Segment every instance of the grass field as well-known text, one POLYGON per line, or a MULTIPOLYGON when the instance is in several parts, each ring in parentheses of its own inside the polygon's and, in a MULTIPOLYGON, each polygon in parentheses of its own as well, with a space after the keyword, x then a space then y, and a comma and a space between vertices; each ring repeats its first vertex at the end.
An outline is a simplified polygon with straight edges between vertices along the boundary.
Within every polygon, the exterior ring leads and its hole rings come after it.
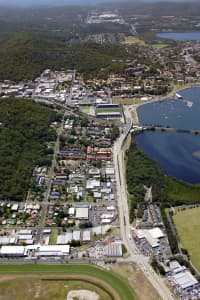
POLYGON ((0 299, 7 300, 13 299, 18 300, 27 300, 34 299, 47 300, 51 299, 62 300, 66 300, 66 297, 69 291, 74 290, 83 290, 81 289, 92 291, 99 295, 100 300, 112 300, 111 296, 105 291, 99 287, 91 283, 86 282, 78 280, 54 280, 56 281, 49 280, 45 280, 33 278, 28 278, 28 281, 24 278, 18 278, 10 280, 0 282, 0 299))
POLYGON ((174 220, 181 243, 183 248, 187 249, 191 256, 191 260, 195 267, 200 271, 200 236, 199 232, 200 224, 200 207, 196 208, 195 208, 179 211, 174 215, 174 220))
POLYGON ((115 97, 112 99, 112 103, 115 104, 130 105, 134 103, 134 102, 133 98, 127 98, 115 97))
POLYGON ((87 107, 83 107, 81 110, 82 112, 86 114, 90 114, 90 107, 89 106, 87 107))
POLYGON ((116 113, 120 112, 121 114, 121 109, 119 108, 114 108, 116 109, 112 108, 114 109, 110 108, 111 109, 107 108, 109 109, 96 109, 96 114, 99 113, 111 113, 118 112, 116 113))
POLYGON ((125 36, 125 40, 121 43, 128 45, 136 44, 141 45, 145 45, 145 42, 137 37, 131 36, 127 36, 126 38, 125 36))
POLYGON ((164 48, 168 46, 168 44, 163 44, 165 43, 161 44, 155 44, 151 45, 154 47, 152 48, 160 49, 164 48))
POLYGON ((54 229, 56 228, 52 229, 50 236, 49 244, 51 245, 55 245, 57 241, 58 231, 58 229, 54 229))
POLYGON ((73 264, 65 265, 55 265, 33 264, 26 264, 22 265, 0 265, 0 275, 4 275, 9 274, 14 275, 18 274, 24 275, 28 274, 37 275, 49 275, 51 274, 55 276, 58 275, 77 275, 77 276, 81 275, 90 276, 103 281, 108 284, 116 291, 119 296, 121 300, 134 300, 135 298, 134 292, 132 289, 124 279, 110 271, 106 271, 102 269, 89 265, 77 265, 73 264))

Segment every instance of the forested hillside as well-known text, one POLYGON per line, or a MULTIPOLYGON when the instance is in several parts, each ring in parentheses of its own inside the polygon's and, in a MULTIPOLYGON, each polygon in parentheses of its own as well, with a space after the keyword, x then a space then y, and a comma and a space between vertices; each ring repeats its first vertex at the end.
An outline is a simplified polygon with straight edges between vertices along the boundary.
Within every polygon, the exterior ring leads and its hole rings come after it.
POLYGON ((0 199, 23 200, 26 195, 31 179, 32 171, 37 164, 49 164, 52 158, 48 156, 47 143, 49 141, 55 140, 55 131, 48 126, 56 119, 57 115, 53 110, 35 103, 30 100, 22 99, 9 98, 0 100, 0 162, 0 199))
POLYGON ((0 56, 0 80, 5 79, 15 80, 30 79, 34 79, 46 68, 56 69, 65 68, 75 68, 86 76, 93 78, 93 76, 105 76, 111 72, 120 72, 120 70, 124 69, 124 65, 116 61, 120 59, 127 58, 127 52, 123 47, 115 45, 107 44, 102 45, 93 43, 72 44, 65 43, 50 35, 18 33, 14 33, 1 37, 0 56))

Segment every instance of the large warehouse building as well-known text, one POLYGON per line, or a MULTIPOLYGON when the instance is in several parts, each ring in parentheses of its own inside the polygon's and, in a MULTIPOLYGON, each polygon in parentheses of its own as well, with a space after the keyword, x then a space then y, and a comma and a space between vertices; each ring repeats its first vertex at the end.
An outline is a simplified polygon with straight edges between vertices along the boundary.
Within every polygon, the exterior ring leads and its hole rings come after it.
POLYGON ((70 251, 70 246, 68 245, 43 245, 37 244, 39 245, 19 246, 2 246, 0 250, 0 256, 7 257, 17 257, 21 256, 22 257, 29 256, 29 255, 37 257, 38 256, 64 256, 69 255, 70 251))

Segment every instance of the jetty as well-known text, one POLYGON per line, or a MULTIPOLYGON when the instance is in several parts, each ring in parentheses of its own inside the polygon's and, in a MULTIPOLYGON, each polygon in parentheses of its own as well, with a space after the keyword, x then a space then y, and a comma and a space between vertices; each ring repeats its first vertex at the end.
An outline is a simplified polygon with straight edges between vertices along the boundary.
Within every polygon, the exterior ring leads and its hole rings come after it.
POLYGON ((190 129, 180 129, 172 127, 157 126, 149 125, 146 126, 141 124, 137 124, 139 125, 132 125, 132 131, 150 131, 159 131, 166 132, 164 131, 170 132, 183 133, 192 134, 196 134, 194 135, 200 134, 200 129, 194 130, 195 129, 188 130, 190 129))

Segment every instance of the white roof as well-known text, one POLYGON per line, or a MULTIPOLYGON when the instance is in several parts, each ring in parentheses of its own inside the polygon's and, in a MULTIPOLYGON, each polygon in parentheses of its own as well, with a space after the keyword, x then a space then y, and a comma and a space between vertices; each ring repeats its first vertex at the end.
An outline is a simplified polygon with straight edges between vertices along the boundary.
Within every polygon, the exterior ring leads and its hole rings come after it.
POLYGON ((196 285, 198 282, 194 276, 187 270, 184 271, 177 274, 173 275, 173 277, 172 277, 174 282, 179 285, 182 289, 185 289, 194 286, 192 285, 196 285))
POLYGON ((0 250, 0 254, 3 255, 24 255, 25 251, 25 247, 23 246, 2 246, 0 250))
POLYGON ((115 173, 114 168, 106 168, 106 170, 105 170, 107 175, 114 175, 115 173))
POLYGON ((10 237, 9 244, 15 244, 16 242, 16 237, 12 237, 11 239, 10 237))
POLYGON ((151 233, 150 235, 150 230, 145 229, 142 229, 134 231, 136 232, 137 236, 139 239, 144 238, 146 239, 151 246, 153 248, 158 246, 159 245, 159 241, 158 238, 154 238, 152 235, 151 233))
POLYGON ((84 207, 82 208, 77 208, 76 211, 76 218, 79 219, 88 219, 88 208, 84 207))
POLYGON ((56 244, 58 245, 61 244, 66 244, 66 239, 64 234, 60 235, 58 235, 56 244))
POLYGON ((32 234, 32 230, 30 229, 21 229, 23 230, 19 230, 18 234, 21 235, 28 235, 32 234))
POLYGON ((135 232, 138 238, 140 239, 144 238, 144 235, 143 230, 139 229, 138 229, 136 230, 135 231, 135 232))
POLYGON ((94 198, 101 198, 101 193, 99 192, 94 192, 93 194, 94 198))
POLYGON ((112 219, 113 218, 113 214, 103 214, 99 217, 102 219, 112 219))
POLYGON ((67 232, 65 236, 67 244, 69 242, 71 242, 72 238, 72 232, 67 232))
POLYGON ((102 187, 101 192, 106 194, 110 194, 112 190, 110 189, 112 188, 103 188, 102 187))
POLYGON ((28 245, 32 245, 34 242, 34 240, 32 239, 27 239, 26 241, 25 239, 25 244, 28 245))
POLYGON ((68 212, 70 216, 71 215, 74 215, 75 213, 75 208, 74 207, 70 207, 68 212))
POLYGON ((69 243, 72 239, 72 232, 67 232, 67 233, 59 235, 58 235, 56 244, 65 244, 69 243))
POLYGON ((105 255, 113 257, 121 257, 123 255, 122 250, 122 246, 121 242, 115 242, 111 243, 105 247, 105 255))
POLYGON ((169 264, 170 270, 174 270, 181 267, 181 266, 178 261, 174 260, 172 261, 170 261, 169 264))
POLYGON ((84 232, 83 230, 82 239, 84 241, 90 241, 91 239, 91 232, 89 230, 85 230, 84 232))
POLYGON ((13 204, 11 208, 12 211, 17 211, 19 206, 18 204, 13 204))
POLYGON ((103 219, 101 219, 101 223, 104 224, 110 224, 111 223, 111 219, 105 218, 103 219))
POLYGON ((42 255, 46 256, 51 255, 62 255, 69 254, 70 248, 70 246, 68 245, 38 245, 38 248, 37 255, 42 255))
POLYGON ((115 207, 113 206, 108 206, 107 209, 109 211, 114 211, 115 209, 115 207))
POLYGON ((164 237, 164 235, 161 229, 157 227, 156 228, 150 229, 149 232, 151 236, 155 239, 164 237))
POLYGON ((86 189, 93 189, 97 187, 100 187, 100 181, 98 180, 88 180, 86 184, 86 189))
POLYGON ((51 229, 47 229, 49 228, 43 230, 43 234, 47 234, 51 233, 51 229))
POLYGON ((73 231, 73 234, 72 239, 75 240, 80 240, 80 231, 73 231))
POLYGON ((96 226, 98 227, 93 227, 92 230, 93 233, 98 235, 101 234, 102 234, 102 226, 96 226))
POLYGON ((11 239, 7 236, 4 236, 0 237, 0 244, 3 245, 9 244, 10 240, 11 239))
POLYGON ((26 234, 22 235, 23 234, 19 235, 18 234, 18 239, 21 240, 29 240, 33 238, 32 234, 28 235, 30 234, 26 234))

